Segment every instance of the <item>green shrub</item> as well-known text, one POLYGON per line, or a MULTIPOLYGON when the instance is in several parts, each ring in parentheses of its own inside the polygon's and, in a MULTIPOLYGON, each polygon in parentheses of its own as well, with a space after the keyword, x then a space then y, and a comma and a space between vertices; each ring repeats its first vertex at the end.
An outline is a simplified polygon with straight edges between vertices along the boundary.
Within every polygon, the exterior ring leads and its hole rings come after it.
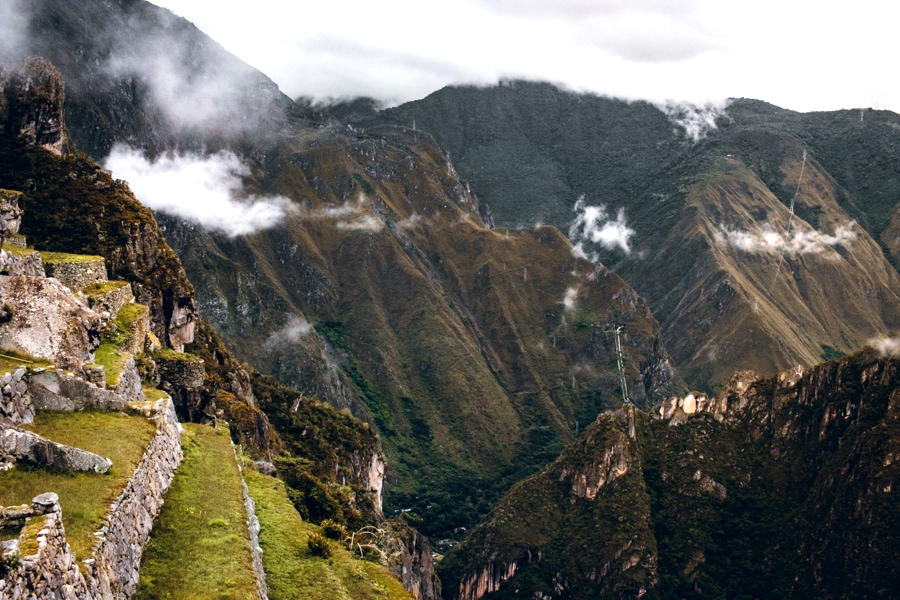
POLYGON ((320 533, 312 533, 307 540, 307 544, 312 554, 324 558, 328 558, 332 555, 332 550, 326 537, 320 533))
POLYGON ((342 539, 346 534, 346 530, 343 525, 331 519, 324 519, 321 524, 324 536, 329 539, 336 540, 342 539))

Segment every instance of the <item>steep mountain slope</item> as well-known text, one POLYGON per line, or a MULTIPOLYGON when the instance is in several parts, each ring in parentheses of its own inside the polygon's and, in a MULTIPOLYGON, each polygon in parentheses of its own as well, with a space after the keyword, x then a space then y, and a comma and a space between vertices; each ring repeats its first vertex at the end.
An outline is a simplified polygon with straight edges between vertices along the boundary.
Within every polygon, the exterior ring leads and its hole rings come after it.
POLYGON ((836 362, 825 363, 805 373, 790 372, 768 379, 747 371, 736 374, 715 398, 689 396, 671 399, 649 414, 631 408, 603 414, 552 466, 514 487, 483 523, 439 564, 446 597, 467 599, 531 597, 552 598, 874 598, 887 596, 900 574, 897 541, 900 507, 893 497, 900 472, 896 460, 900 439, 900 363, 869 349, 836 362))
POLYGON ((395 508, 415 508, 426 532, 447 534, 459 526, 469 526, 498 490, 553 457, 581 424, 591 421, 600 409, 622 402, 613 328, 620 326, 628 398, 646 407, 679 387, 657 335, 655 321, 643 301, 614 274, 573 255, 571 244, 553 227, 500 232, 484 227, 477 201, 458 178, 447 158, 429 137, 387 127, 379 131, 338 133, 328 129, 271 151, 255 183, 261 191, 291 198, 294 209, 282 225, 250 236, 230 239, 168 220, 167 235, 198 282, 200 308, 256 367, 371 420, 382 436, 391 466, 389 503, 395 508))
POLYGON ((497 226, 552 222, 621 275, 644 296, 661 322, 664 339, 689 384, 703 388, 721 385, 732 370, 748 366, 769 374, 796 364, 810 365, 832 352, 846 352, 897 327, 897 274, 883 254, 896 246, 896 188, 900 179, 898 116, 885 112, 800 114, 752 101, 737 101, 719 115, 670 110, 668 115, 654 106, 563 92, 547 84, 512 82, 493 88, 446 88, 422 100, 358 119, 362 122, 395 122, 429 132, 450 152, 461 173, 490 208, 497 226), (608 216, 593 221, 594 243, 605 237, 607 246, 592 243, 584 221, 590 206, 604 206, 608 216), (583 195, 582 207, 571 210, 583 195))

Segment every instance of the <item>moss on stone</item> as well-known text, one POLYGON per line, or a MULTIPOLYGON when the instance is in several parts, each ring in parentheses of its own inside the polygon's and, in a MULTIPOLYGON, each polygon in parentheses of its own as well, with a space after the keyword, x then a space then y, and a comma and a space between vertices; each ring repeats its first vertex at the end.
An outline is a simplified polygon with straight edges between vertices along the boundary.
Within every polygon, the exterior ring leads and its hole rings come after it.
POLYGON ((128 304, 127 304, 120 309, 116 317, 116 321, 121 324, 124 325, 134 322, 142 318, 149 312, 149 308, 147 306, 133 302, 128 304))
POLYGON ((168 361, 169 362, 202 362, 203 359, 190 353, 184 352, 177 352, 169 348, 164 347, 153 352, 151 356, 155 361, 160 362, 168 361))

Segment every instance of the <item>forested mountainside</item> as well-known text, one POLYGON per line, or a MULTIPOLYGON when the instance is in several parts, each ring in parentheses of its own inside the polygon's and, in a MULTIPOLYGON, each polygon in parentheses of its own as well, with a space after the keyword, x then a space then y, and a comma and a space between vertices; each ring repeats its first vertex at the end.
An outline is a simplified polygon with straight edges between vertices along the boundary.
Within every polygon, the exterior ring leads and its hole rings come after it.
POLYGON ((689 386, 710 389, 722 384, 734 369, 750 368, 769 374, 796 364, 808 365, 858 347, 867 340, 897 328, 897 188, 900 183, 900 117, 884 110, 799 114, 757 101, 737 100, 721 110, 655 106, 563 91, 545 83, 510 82, 490 88, 458 87, 441 90, 424 99, 377 113, 352 112, 359 123, 396 123, 428 132, 449 152, 460 173, 491 211, 497 227, 552 223, 621 276, 647 300, 661 324, 664 340, 689 386))
POLYGON ((474 600, 486 595, 491 598, 878 598, 892 595, 900 570, 900 506, 893 497, 900 473, 896 455, 900 449, 900 363, 870 348, 837 361, 769 379, 748 371, 736 373, 715 397, 689 395, 668 401, 648 413, 632 407, 604 413, 546 470, 516 485, 485 520, 439 564, 447 598, 474 600))

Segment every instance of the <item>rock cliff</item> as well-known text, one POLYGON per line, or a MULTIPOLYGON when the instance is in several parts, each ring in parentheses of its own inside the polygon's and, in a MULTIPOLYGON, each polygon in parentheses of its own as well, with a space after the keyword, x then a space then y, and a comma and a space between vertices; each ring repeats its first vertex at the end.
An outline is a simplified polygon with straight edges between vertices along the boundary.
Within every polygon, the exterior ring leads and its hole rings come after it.
POLYGON ((736 373, 716 396, 694 393, 670 399, 648 414, 636 409, 603 414, 549 469, 515 486, 483 523, 438 565, 446 598, 512 598, 524 595, 545 598, 706 598, 745 595, 756 598, 875 598, 898 574, 898 551, 894 534, 900 509, 892 498, 900 472, 897 462, 900 362, 869 348, 844 359, 767 378, 748 371, 736 373))

